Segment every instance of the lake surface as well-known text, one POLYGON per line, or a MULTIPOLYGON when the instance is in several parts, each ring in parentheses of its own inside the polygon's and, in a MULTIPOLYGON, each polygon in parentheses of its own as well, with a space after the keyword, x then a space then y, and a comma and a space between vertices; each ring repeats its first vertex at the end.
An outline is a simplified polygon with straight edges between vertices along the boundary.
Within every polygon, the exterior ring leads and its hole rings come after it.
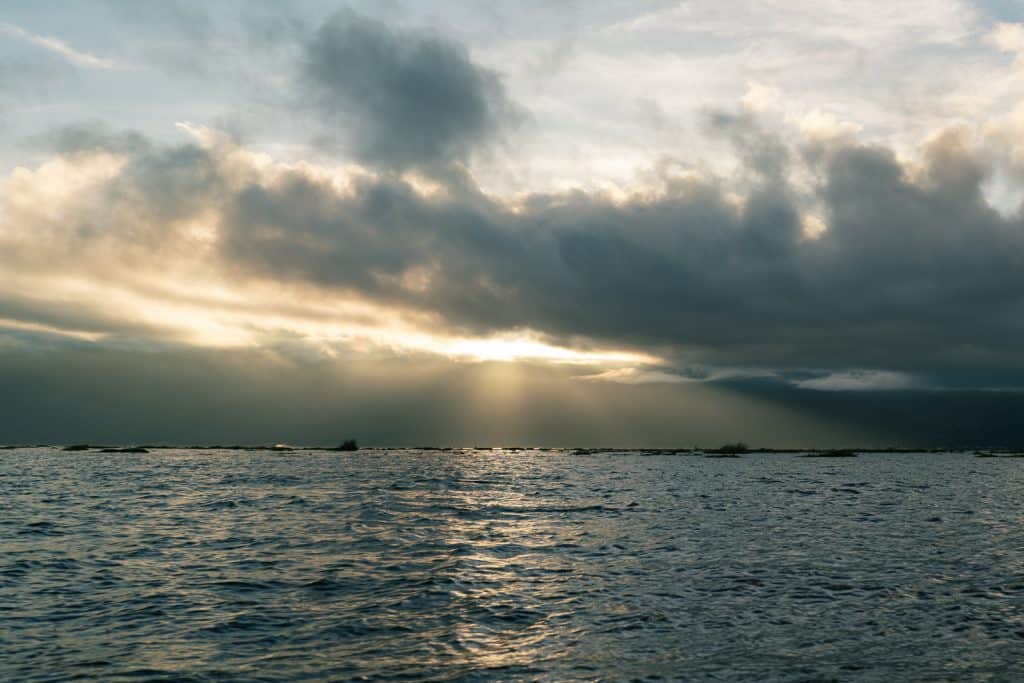
POLYGON ((217 450, 158 450, 146 455, 21 449, 0 452, 0 680, 11 681, 631 680, 760 681, 1024 680, 1024 460, 977 459, 968 454, 866 454, 854 459, 805 459, 790 455, 753 455, 738 459, 524 451, 293 453, 217 450))

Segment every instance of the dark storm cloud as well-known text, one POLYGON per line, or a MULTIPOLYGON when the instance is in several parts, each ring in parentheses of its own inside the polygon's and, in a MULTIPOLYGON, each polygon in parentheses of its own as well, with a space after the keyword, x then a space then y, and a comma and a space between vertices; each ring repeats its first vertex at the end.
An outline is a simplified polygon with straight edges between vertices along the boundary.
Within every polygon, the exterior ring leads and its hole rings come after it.
POLYGON ((323 24, 306 49, 304 68, 306 98, 333 122, 343 127, 358 156, 366 162, 400 168, 465 160, 475 149, 492 141, 515 112, 496 73, 473 63, 464 47, 434 35, 392 29, 384 24, 344 10, 323 24))
MULTIPOLYGON (((188 146, 165 148, 108 139, 129 159, 122 174, 97 190, 103 212, 82 212, 64 249, 84 255, 94 242, 112 237, 118 248, 142 247, 172 255, 178 234, 167 226, 211 210, 219 217, 218 264, 241 278, 310 284, 433 317, 442 329, 482 334, 529 328, 561 343, 614 345, 645 350, 685 367, 702 365, 792 372, 873 369, 906 372, 933 386, 1008 386, 1020 383, 1024 369, 1024 227, 1019 216, 1004 217, 987 205, 982 192, 987 166, 955 132, 934 140, 913 176, 887 149, 840 142, 812 157, 818 186, 810 200, 829 228, 819 239, 807 239, 802 232, 802 208, 809 200, 790 188, 783 169, 794 163, 754 121, 723 117, 717 124, 737 146, 753 180, 739 204, 716 179, 666 178, 660 191, 623 200, 582 192, 529 196, 514 208, 474 189, 469 181, 428 196, 394 175, 364 176, 345 192, 301 170, 279 172, 273 181, 257 181, 219 158, 221 151, 188 146)), ((71 135, 91 150, 102 135, 71 135)))
POLYGON ((227 260, 266 277, 304 280, 443 315, 449 323, 483 331, 527 327, 565 338, 577 336, 700 358, 704 362, 768 368, 887 368, 929 375, 950 368, 1021 367, 1020 341, 1024 341, 1024 234, 1019 218, 1004 218, 990 208, 982 196, 983 166, 953 134, 939 139, 929 148, 923 177, 912 179, 887 149, 851 145, 834 149, 821 162, 818 196, 829 230, 816 241, 803 236, 799 206, 780 171, 784 166, 770 144, 743 136, 739 143, 753 148, 747 162, 761 179, 739 209, 714 181, 670 181, 663 193, 620 202, 585 193, 531 197, 518 212, 472 192, 429 199, 397 180, 367 180, 348 196, 296 174, 271 187, 251 188, 236 197, 223 244, 227 260), (403 276, 418 271, 430 276, 411 288, 403 276))
POLYGON ((685 185, 664 196, 621 203, 586 194, 533 197, 518 213, 478 195, 428 200, 398 180, 367 181, 352 195, 341 195, 298 174, 272 188, 253 188, 239 195, 223 244, 231 261, 259 269, 268 276, 307 279, 329 287, 352 289, 378 298, 441 312, 452 322, 485 331, 523 325, 562 335, 582 334, 610 340, 674 345, 706 336, 718 340, 721 334, 706 331, 722 315, 732 322, 743 314, 772 318, 791 305, 786 297, 796 288, 789 250, 799 230, 793 208, 783 199, 769 195, 753 196, 746 211, 737 213, 714 185, 685 185), (418 269, 429 272, 428 285, 419 289, 405 286, 401 277, 418 269), (756 289, 771 280, 771 289, 756 289))
POLYGON ((714 110, 704 113, 704 129, 712 135, 723 137, 730 141, 744 163, 744 168, 753 173, 755 179, 777 181, 784 178, 789 165, 789 151, 779 138, 764 130, 754 116, 748 112, 733 112, 714 110))

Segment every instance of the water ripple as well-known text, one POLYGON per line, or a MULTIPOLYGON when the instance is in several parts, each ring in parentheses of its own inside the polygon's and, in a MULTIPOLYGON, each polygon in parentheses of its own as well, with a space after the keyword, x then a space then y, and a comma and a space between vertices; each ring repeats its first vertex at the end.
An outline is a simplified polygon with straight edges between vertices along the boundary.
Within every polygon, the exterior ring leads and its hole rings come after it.
POLYGON ((13 681, 628 680, 759 681, 1024 680, 1024 468, 1020 461, 978 460, 959 454, 867 455, 837 464, 780 455, 751 456, 732 461, 647 454, 474 450, 337 453, 154 449, 150 454, 64 453, 48 449, 17 449, 0 453, 0 679, 13 681))

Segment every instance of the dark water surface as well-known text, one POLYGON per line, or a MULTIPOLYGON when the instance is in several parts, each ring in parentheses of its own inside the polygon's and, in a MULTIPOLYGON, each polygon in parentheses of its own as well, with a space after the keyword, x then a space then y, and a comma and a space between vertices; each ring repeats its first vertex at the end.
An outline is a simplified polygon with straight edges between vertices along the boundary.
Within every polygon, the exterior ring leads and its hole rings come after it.
POLYGON ((0 681, 29 681, 612 680, 649 679, 783 681, 1024 680, 1024 460, 976 459, 966 454, 868 455, 846 460, 803 459, 790 455, 757 455, 734 459, 619 454, 575 456, 562 452, 258 452, 163 450, 145 454, 64 453, 47 449, 0 451, 0 681))

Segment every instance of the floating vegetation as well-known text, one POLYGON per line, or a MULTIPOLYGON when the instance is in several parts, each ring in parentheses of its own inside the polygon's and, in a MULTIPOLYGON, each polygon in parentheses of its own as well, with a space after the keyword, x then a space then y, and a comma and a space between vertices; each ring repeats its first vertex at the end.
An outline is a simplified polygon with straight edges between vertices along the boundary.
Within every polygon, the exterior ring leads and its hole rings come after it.
POLYGON ((818 451, 805 454, 799 457, 810 458, 851 458, 858 457, 859 454, 855 451, 847 449, 835 449, 837 450, 818 451))
POLYGON ((613 449, 601 448, 576 448, 572 450, 572 455, 589 455, 600 454, 604 453, 613 452, 613 449))
POLYGON ((725 457, 729 456, 736 457, 740 454, 748 453, 750 450, 748 446, 745 442, 737 442, 733 443, 727 443, 720 447, 720 448, 709 451, 706 457, 725 457))

